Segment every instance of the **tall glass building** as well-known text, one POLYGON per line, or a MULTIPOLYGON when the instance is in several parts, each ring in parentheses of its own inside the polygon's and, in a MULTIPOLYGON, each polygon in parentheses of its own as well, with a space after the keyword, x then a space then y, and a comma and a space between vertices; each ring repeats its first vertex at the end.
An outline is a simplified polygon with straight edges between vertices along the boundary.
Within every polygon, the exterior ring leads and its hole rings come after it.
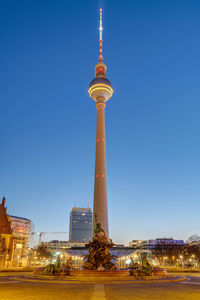
POLYGON ((72 209, 70 213, 70 224, 69 237, 69 241, 74 242, 88 242, 92 237, 92 213, 91 208, 84 208, 72 207, 72 209))

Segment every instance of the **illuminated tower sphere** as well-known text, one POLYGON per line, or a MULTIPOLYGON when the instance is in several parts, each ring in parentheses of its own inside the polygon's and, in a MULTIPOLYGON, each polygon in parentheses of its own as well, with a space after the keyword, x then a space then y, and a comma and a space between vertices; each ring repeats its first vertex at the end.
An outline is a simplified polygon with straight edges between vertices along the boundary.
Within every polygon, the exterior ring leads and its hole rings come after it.
POLYGON ((106 72, 107 66, 103 63, 102 50, 102 30, 103 32, 102 23, 102 9, 100 9, 100 26, 99 30, 100 34, 100 38, 99 42, 100 46, 100 51, 99 62, 95 68, 95 79, 92 80, 89 86, 89 90, 88 91, 91 98, 96 101, 97 115, 96 140, 96 146, 95 169, 94 197, 93 214, 93 235, 97 223, 100 223, 106 234, 109 235, 108 226, 108 218, 107 195, 106 165, 105 137, 105 111, 106 101, 112 97, 113 91, 111 83, 106 77, 106 72))

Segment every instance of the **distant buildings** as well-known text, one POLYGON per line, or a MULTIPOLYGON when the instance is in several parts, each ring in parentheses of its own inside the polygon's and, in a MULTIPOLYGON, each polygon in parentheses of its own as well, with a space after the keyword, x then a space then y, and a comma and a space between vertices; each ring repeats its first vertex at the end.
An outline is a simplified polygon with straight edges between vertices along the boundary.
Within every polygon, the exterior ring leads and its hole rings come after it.
POLYGON ((48 251, 55 252, 53 251, 57 252, 63 250, 69 249, 73 247, 85 247, 85 243, 75 242, 65 241, 53 240, 49 242, 43 242, 43 243, 47 248, 48 251))
POLYGON ((91 208, 72 207, 70 214, 69 235, 69 241, 52 240, 49 242, 43 242, 43 243, 47 248, 49 251, 53 252, 57 252, 74 247, 85 247, 85 245, 92 237, 92 213, 91 208))
POLYGON ((175 240, 172 238, 155 238, 157 239, 147 240, 134 240, 131 242, 129 242, 129 247, 131 247, 135 249, 142 249, 153 250, 157 247, 174 246, 181 246, 185 245, 184 241, 182 240, 175 240))
POLYGON ((92 213, 91 208, 86 208, 72 207, 72 209, 70 213, 70 221, 69 240, 71 242, 76 242, 85 243, 92 239, 92 213))
POLYGON ((143 240, 131 240, 133 241, 129 242, 129 247, 137 249, 144 249, 146 247, 147 241, 143 240))
POLYGON ((149 250, 152 250, 156 248, 154 247, 158 247, 173 246, 184 246, 185 244, 183 240, 175 240, 172 238, 156 238, 158 239, 149 240, 147 246, 149 250))

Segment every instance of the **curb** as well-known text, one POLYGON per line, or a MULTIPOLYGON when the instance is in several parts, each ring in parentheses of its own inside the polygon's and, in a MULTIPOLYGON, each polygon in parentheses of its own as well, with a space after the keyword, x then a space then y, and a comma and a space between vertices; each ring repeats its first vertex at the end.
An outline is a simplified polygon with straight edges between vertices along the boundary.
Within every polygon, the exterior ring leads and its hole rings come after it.
POLYGON ((119 280, 117 277, 117 280, 113 280, 113 278, 109 278, 109 280, 105 280, 105 278, 101 278, 101 280, 95 278, 95 282, 94 280, 88 280, 88 278, 83 278, 83 280, 77 280, 77 277, 75 282, 75 280, 48 280, 50 279, 45 280, 39 279, 35 279, 23 278, 13 277, 13 279, 26 282, 33 282, 37 283, 38 282, 48 283, 68 284, 75 284, 79 283, 95 284, 100 282, 104 282, 104 284, 110 284, 108 283, 115 284, 130 283, 134 284, 141 283, 160 283, 179 282, 184 281, 188 278, 185 277, 181 278, 175 278, 177 277, 172 278, 171 276, 170 278, 168 277, 165 281, 165 278, 161 279, 155 279, 149 280, 151 279, 145 280, 140 280, 134 279, 136 280, 130 280, 130 278, 127 278, 127 280, 119 280))

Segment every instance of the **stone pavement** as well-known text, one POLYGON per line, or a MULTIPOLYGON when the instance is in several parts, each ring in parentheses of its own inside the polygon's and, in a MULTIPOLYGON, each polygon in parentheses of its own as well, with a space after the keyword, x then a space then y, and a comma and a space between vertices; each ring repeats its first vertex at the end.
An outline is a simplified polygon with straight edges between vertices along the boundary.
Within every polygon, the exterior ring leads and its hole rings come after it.
POLYGON ((189 300, 200 300, 200 277, 196 276, 187 276, 185 281, 170 282, 170 280, 163 282, 159 280, 153 281, 148 281, 148 283, 141 282, 139 283, 131 281, 127 282, 123 281, 109 282, 92 282, 84 281, 80 282, 74 281, 65 281, 60 280, 57 282, 47 279, 42 282, 36 279, 35 281, 29 274, 9 274, 0 275, 0 300, 58 300, 62 299, 77 300, 85 300, 83 299, 92 300, 121 300, 123 299, 130 300, 134 299, 139 300, 143 299, 148 300, 169 300, 167 299, 180 300, 186 299, 189 300), (29 279, 31 281, 25 281, 29 279))

